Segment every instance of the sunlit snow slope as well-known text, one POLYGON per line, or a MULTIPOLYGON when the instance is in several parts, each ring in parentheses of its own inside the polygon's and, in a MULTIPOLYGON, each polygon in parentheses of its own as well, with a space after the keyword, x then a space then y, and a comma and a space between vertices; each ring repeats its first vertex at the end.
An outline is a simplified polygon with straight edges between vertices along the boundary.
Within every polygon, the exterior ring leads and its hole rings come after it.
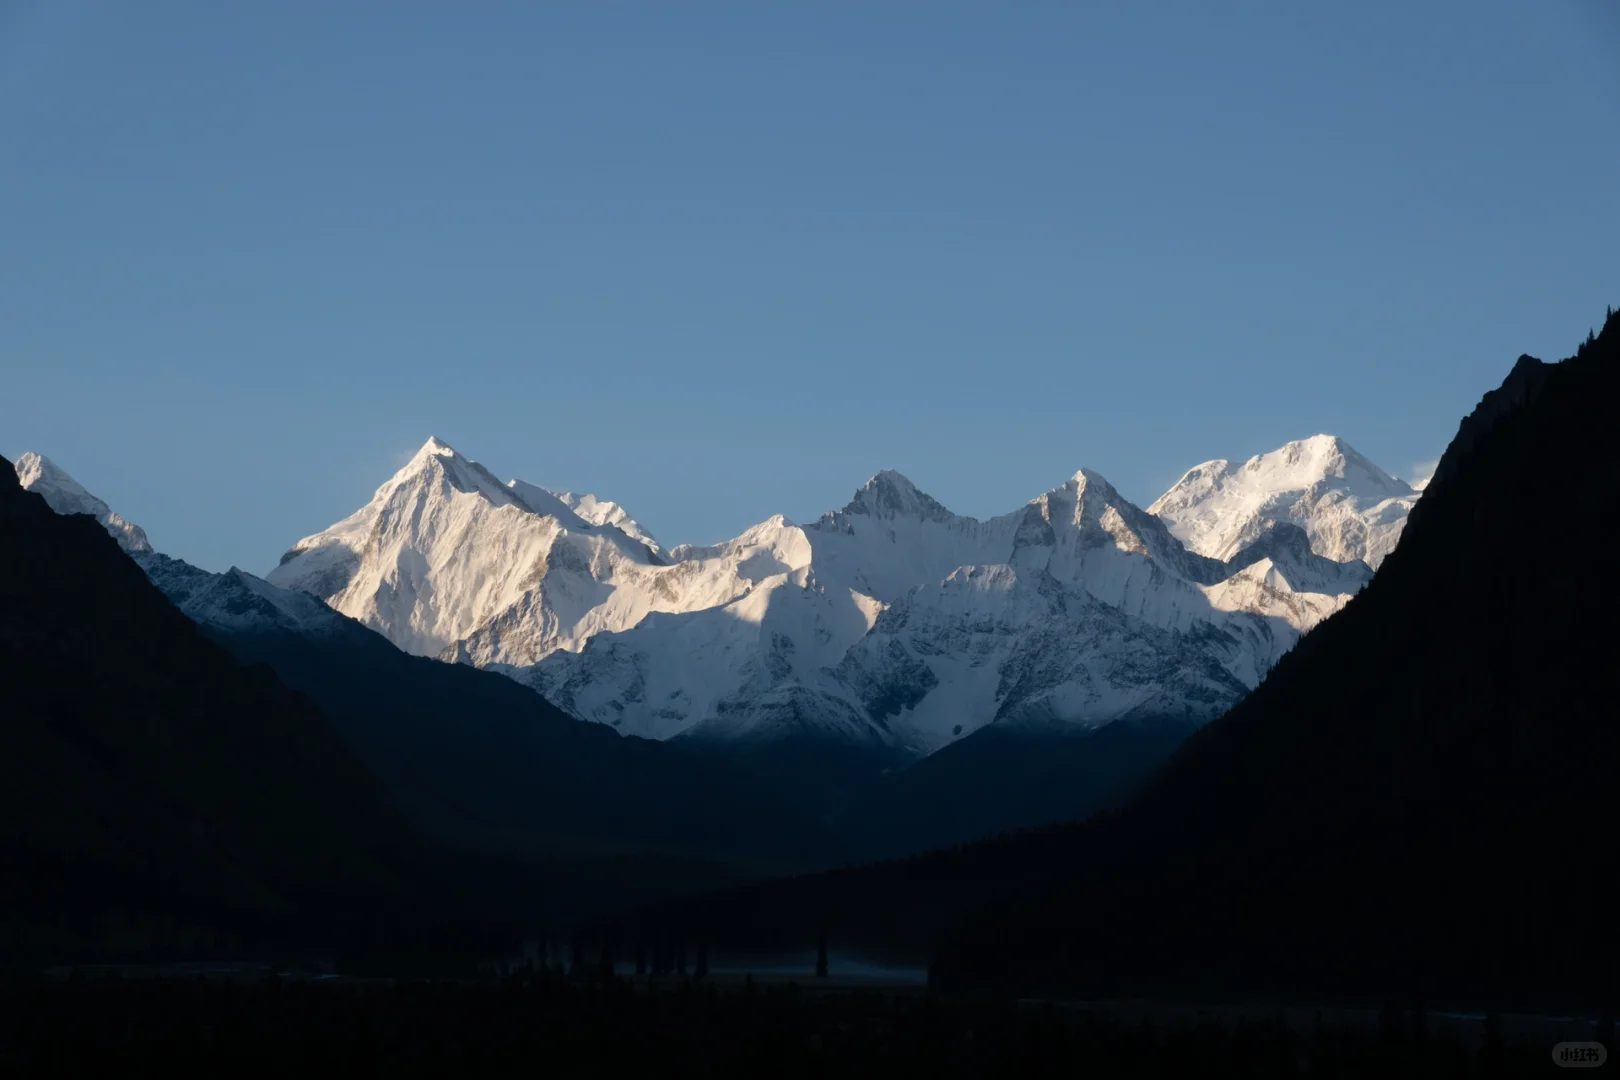
POLYGON ((1264 516, 1264 508, 1298 488, 1317 506, 1363 505, 1364 473, 1417 496, 1333 440, 1307 440, 1267 456, 1284 464, 1227 481, 1224 462, 1201 488, 1185 480, 1159 503, 1233 524, 1219 543, 1183 544, 1181 520, 1142 511, 1088 469, 1008 515, 981 521, 956 515, 892 470, 876 474, 843 508, 803 527, 776 516, 721 545, 664 548, 617 504, 495 476, 434 438, 354 516, 297 544, 267 578, 272 584, 311 592, 410 651, 493 668, 527 683, 578 716, 644 736, 759 737, 811 733, 925 754, 994 721, 1097 725, 1124 718, 1209 719, 1244 694, 1301 634, 1341 607, 1371 575, 1365 563, 1322 557, 1329 513, 1264 516))
POLYGON ((15 471, 22 488, 39 493, 52 510, 59 514, 88 514, 100 522, 126 552, 150 552, 152 548, 143 530, 112 511, 105 502, 91 494, 64 471, 42 455, 30 452, 20 455, 15 462, 15 471))
POLYGON ((1303 528, 1316 552, 1336 561, 1364 560, 1375 569, 1393 548, 1421 492, 1373 464, 1338 437, 1320 434, 1238 464, 1218 458, 1190 469, 1179 482, 1149 507, 1193 551, 1217 558, 1229 558, 1253 541, 1269 522, 1290 522, 1303 528))
POLYGON ((322 633, 320 598, 411 652, 492 668, 526 683, 577 716, 643 736, 770 737, 805 733, 925 755, 988 724, 1054 723, 1088 728, 1123 719, 1208 720, 1243 695, 1300 635, 1340 608, 1371 576, 1367 564, 1323 555, 1387 550, 1417 493, 1330 437, 1295 443, 1236 468, 1218 461, 1193 470, 1146 513, 1088 469, 1010 513, 983 521, 956 515, 891 470, 876 474, 843 508, 803 527, 774 516, 722 545, 665 549, 616 503, 497 477, 433 438, 353 516, 297 544, 265 581, 239 571, 210 576, 151 552, 144 535, 46 460, 25 454, 18 474, 60 510, 94 513, 190 615, 223 626, 263 623, 322 633))

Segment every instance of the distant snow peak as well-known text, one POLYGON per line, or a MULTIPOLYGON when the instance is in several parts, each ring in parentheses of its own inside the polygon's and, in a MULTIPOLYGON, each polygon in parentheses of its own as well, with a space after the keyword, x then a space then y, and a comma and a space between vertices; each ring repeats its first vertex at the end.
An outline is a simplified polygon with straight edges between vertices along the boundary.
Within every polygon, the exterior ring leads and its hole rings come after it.
POLYGON ((1317 553, 1339 562, 1362 560, 1375 568, 1392 549, 1420 492, 1386 472, 1336 436, 1322 434, 1294 442, 1236 465, 1222 458, 1206 462, 1190 470, 1150 508, 1192 552, 1227 560, 1258 537, 1266 521, 1292 521, 1304 529, 1317 553))
POLYGON ((448 456, 457 456, 457 452, 446 442, 434 435, 430 435, 418 452, 417 457, 421 457, 429 455, 448 456))
POLYGON ((1103 493, 1110 495, 1117 494, 1111 484, 1100 474, 1086 467, 1081 467, 1071 478, 1070 483, 1078 490, 1082 490, 1088 487, 1094 487, 1103 493))
POLYGON ((426 656, 452 655, 480 665, 530 665, 559 650, 577 651, 595 634, 628 628, 650 614, 722 606, 792 561, 790 530, 778 529, 761 551, 678 552, 676 567, 646 531, 608 499, 557 492, 519 480, 501 482, 488 470, 434 437, 354 515, 297 544, 267 577, 272 585, 313 593, 340 611, 382 633, 403 650, 426 656))
POLYGON ((64 470, 42 455, 30 452, 19 456, 14 466, 20 484, 23 488, 40 494, 53 511, 59 514, 87 514, 95 518, 127 553, 149 552, 153 549, 143 529, 112 511, 107 504, 86 490, 64 470))
POLYGON ((877 737, 899 750, 927 754, 988 723, 1056 722, 1094 726, 1129 717, 1207 720, 1233 704, 1307 629, 1343 606, 1371 574, 1363 564, 1340 565, 1311 552, 1304 531, 1290 522, 1271 525, 1232 563, 1189 553, 1162 520, 1129 503, 1103 476, 1086 469, 1007 515, 983 521, 950 514, 895 473, 879 473, 843 508, 800 530, 774 518, 728 544, 672 551, 678 563, 731 557, 753 590, 721 609, 656 614, 628 629, 600 634, 576 652, 556 652, 515 675, 580 716, 657 739, 705 731, 740 737, 789 714, 841 737, 877 737))
POLYGON ((222 574, 214 574, 154 551, 140 528, 124 520, 52 462, 36 453, 22 455, 16 464, 21 485, 40 494, 52 509, 61 514, 86 513, 95 516, 153 583, 186 615, 202 626, 239 631, 289 630, 306 636, 325 637, 349 630, 349 622, 313 596, 278 588, 234 566, 222 574))
POLYGON ((1439 464, 1438 458, 1415 463, 1411 468, 1410 472, 1411 476, 1410 485, 1414 491, 1422 492, 1427 488, 1439 464))
POLYGON ((947 521, 955 516, 936 500, 921 491, 906 477, 894 470, 883 470, 872 477, 858 490, 842 512, 846 514, 863 514, 879 518, 904 516, 936 521, 947 521))
POLYGON ((240 632, 290 631, 309 637, 326 637, 345 632, 352 624, 319 600, 309 595, 279 588, 234 566, 222 574, 213 574, 159 553, 149 552, 134 557, 150 580, 185 614, 199 624, 210 628, 240 632))
POLYGON ((555 512, 553 506, 562 508, 584 527, 613 527, 646 546, 655 554, 662 554, 663 549, 651 532, 634 519, 616 502, 600 499, 593 494, 581 494, 544 488, 515 479, 507 485, 518 493, 539 513, 555 512))

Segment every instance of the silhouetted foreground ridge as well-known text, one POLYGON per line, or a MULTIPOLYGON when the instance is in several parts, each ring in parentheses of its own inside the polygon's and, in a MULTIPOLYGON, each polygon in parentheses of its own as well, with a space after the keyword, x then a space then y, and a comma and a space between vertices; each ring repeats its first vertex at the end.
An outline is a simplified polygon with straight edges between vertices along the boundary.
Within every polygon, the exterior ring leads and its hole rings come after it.
POLYGON ((1612 657, 1620 592, 1607 543, 1620 517, 1620 471, 1614 466, 1613 418, 1620 384, 1620 319, 1612 315, 1574 358, 1551 366, 1525 356, 1462 424, 1398 546, 1368 589, 1289 653, 1250 697, 1193 737, 1126 808, 1079 825, 1050 828, 921 858, 766 885, 645 912, 621 922, 612 933, 802 948, 826 932, 837 946, 933 957, 935 984, 1083 996, 1184 993, 1200 999, 1236 994, 1411 996, 1500 1003, 1611 1001, 1616 983, 1617 733, 1620 669, 1612 657))
POLYGON ((1620 479, 1613 462, 1613 413, 1620 385, 1620 319, 1612 316, 1576 357, 1552 366, 1524 357, 1463 423, 1399 543, 1370 588, 1295 648, 1251 696, 1184 746, 1126 814, 1053 840, 1048 887, 1030 903, 1008 902, 972 920, 941 960, 941 974, 967 981, 1106 984, 1144 979, 1298 992, 1395 990, 1507 1002, 1607 998, 1615 989, 1617 730, 1620 672, 1612 657, 1620 590, 1604 537, 1620 518, 1620 479), (1532 492, 1536 513, 1508 512, 1532 492))
POLYGON ((21 490, 9 462, 0 461, 0 963, 59 962, 85 956, 211 954, 293 947, 349 953, 395 941, 399 930, 427 910, 437 919, 453 910, 436 882, 442 869, 387 805, 378 786, 310 701, 290 691, 264 666, 243 667, 170 604, 91 516, 57 516, 37 494, 21 490))

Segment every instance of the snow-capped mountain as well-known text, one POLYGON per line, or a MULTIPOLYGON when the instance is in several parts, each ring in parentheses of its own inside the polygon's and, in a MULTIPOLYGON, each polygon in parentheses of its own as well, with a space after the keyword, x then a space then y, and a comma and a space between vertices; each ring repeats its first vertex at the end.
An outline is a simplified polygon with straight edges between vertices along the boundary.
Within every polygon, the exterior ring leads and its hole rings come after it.
POLYGON ((1303 528, 1315 552, 1337 561, 1363 560, 1375 569, 1393 548, 1421 491, 1385 472, 1336 436, 1316 435, 1238 464, 1222 459, 1205 462, 1188 471, 1181 480, 1149 507, 1191 551, 1216 558, 1229 559, 1257 538, 1269 522, 1289 521, 1303 528))
POLYGON ((1338 609, 1372 576, 1367 564, 1323 557, 1321 536, 1339 537, 1370 481, 1417 496, 1333 439, 1305 440, 1239 468, 1202 466, 1158 502, 1183 515, 1144 512, 1089 469, 1003 516, 982 520, 956 515, 892 470, 878 473, 841 509, 803 527, 774 516, 724 544, 666 549, 616 503, 498 477, 432 438, 358 513, 297 544, 264 580, 238 570, 216 576, 152 552, 145 536, 49 463, 30 457, 26 481, 57 503, 90 509, 132 549, 152 580, 198 622, 238 632, 271 627, 317 636, 358 620, 409 652, 498 670, 527 684, 574 715, 646 737, 768 738, 805 733, 912 755, 928 754, 989 724, 1058 723, 1090 728, 1121 719, 1208 720, 1240 698, 1301 635, 1338 609), (1214 545, 1221 557, 1190 549, 1177 537, 1189 521, 1213 537, 1212 521, 1238 536, 1214 545))
MULTIPOLYGON (((650 616, 632 629, 598 635, 576 652, 556 651, 528 669, 503 668, 577 715, 649 737, 762 735, 809 728, 891 745, 910 754, 927 754, 993 721, 1098 725, 1124 718, 1211 719, 1240 698, 1299 636, 1345 603, 1372 575, 1362 563, 1338 564, 1314 554, 1298 526, 1276 524, 1239 558, 1226 563, 1188 552, 1161 520, 1132 505, 1096 473, 1086 470, 1011 514, 984 521, 955 515, 892 471, 878 474, 843 509, 797 529, 796 560, 722 608, 650 616)), ((716 549, 674 549, 671 558, 700 557, 716 549)))
MULTIPOLYGON (((155 586, 211 639, 245 664, 268 664, 286 685, 312 699, 414 823, 453 846, 510 845, 521 838, 531 852, 594 850, 680 850, 703 856, 804 859, 814 866, 841 858, 842 842, 797 802, 744 767, 689 746, 629 740, 566 715, 518 683, 504 677, 406 654, 379 634, 305 593, 280 588, 237 568, 216 575, 150 549, 127 552, 155 586), (694 786, 706 797, 689 797, 694 786)), ((51 502, 83 506, 89 495, 61 469, 31 468, 30 487, 51 502)))
MULTIPOLYGON (((437 439, 430 439, 404 468, 378 489, 371 503, 333 527, 299 542, 266 578, 271 584, 319 595, 337 609, 382 632, 400 648, 419 655, 434 655, 482 634, 485 643, 469 653, 482 661, 535 662, 557 648, 577 648, 594 633, 629 627, 651 610, 682 602, 674 589, 651 584, 666 563, 657 549, 614 523, 611 510, 592 523, 552 492, 517 481, 507 484, 437 439)), ((601 512, 604 504, 575 499, 587 513, 601 512)), ((636 534, 643 532, 625 517, 636 534)))
POLYGON ((212 573, 155 551, 142 528, 122 518, 57 465, 37 454, 21 454, 15 468, 23 488, 37 493, 59 514, 87 513, 95 517, 175 606, 201 625, 228 632, 260 632, 273 629, 320 637, 338 633, 349 621, 311 595, 278 588, 234 566, 224 574, 212 573))
MULTIPOLYGON (((660 545, 650 531, 630 517, 628 513, 617 503, 599 499, 594 495, 552 491, 541 489, 556 498, 583 520, 590 524, 600 526, 614 526, 627 535, 641 542, 656 552, 661 550, 660 545)), ((520 493, 528 491, 534 487, 514 479, 509 486, 520 489, 520 493)))
POLYGON ((202 626, 223 632, 244 633, 283 631, 317 638, 338 635, 353 623, 310 594, 279 588, 234 566, 222 574, 211 573, 161 553, 149 552, 133 556, 151 581, 184 613, 202 626))
POLYGON ((42 455, 30 452, 20 455, 15 462, 15 471, 22 488, 39 493, 57 514, 87 514, 97 519, 127 553, 150 552, 152 548, 143 530, 112 511, 107 504, 87 491, 68 474, 42 455))

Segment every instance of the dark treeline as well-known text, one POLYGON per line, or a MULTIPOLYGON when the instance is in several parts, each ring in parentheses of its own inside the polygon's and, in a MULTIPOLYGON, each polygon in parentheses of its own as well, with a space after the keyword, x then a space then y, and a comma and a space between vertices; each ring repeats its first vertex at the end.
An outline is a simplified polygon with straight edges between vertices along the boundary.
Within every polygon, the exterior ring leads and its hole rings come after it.
POLYGON ((1548 1045, 1509 1045, 1490 1021, 1483 1039, 1462 1039, 1413 1010, 1389 1007, 1376 1031, 1292 1030, 1272 1019, 1190 1025, 1115 1022, 1080 1012, 987 999, 961 999, 772 987, 677 984, 639 988, 624 980, 578 980, 545 971, 496 984, 402 983, 389 988, 270 983, 242 986, 201 981, 73 980, 0 985, 0 1067, 12 1076, 494 1076, 921 1077, 1056 1076, 1266 1078, 1278 1077, 1491 1078, 1535 1074, 1551 1068, 1548 1045))

